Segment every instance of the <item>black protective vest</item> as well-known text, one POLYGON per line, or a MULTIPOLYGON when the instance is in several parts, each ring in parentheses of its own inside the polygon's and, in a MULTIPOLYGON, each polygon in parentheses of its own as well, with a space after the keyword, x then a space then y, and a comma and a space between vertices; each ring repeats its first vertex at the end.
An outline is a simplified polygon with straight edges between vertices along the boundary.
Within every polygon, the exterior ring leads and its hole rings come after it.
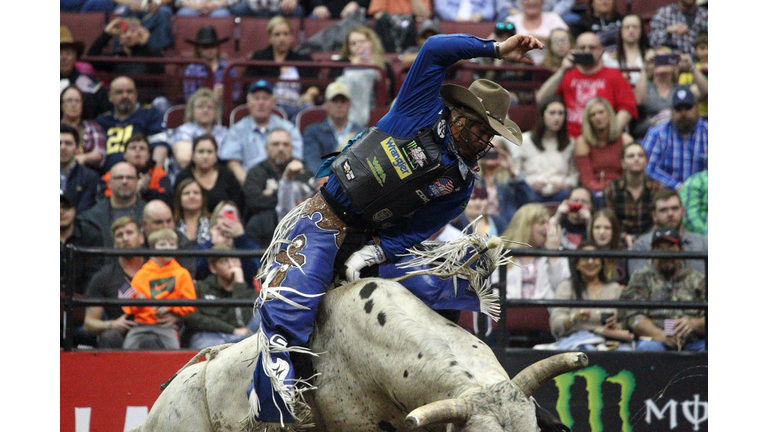
POLYGON ((415 138, 400 138, 391 136, 373 127, 365 131, 359 139, 340 154, 331 166, 331 171, 337 176, 342 188, 354 207, 369 223, 378 228, 386 228, 397 223, 431 200, 461 189, 467 181, 462 177, 457 162, 446 166, 441 161, 441 150, 443 145, 435 141, 432 128, 422 130, 415 138))

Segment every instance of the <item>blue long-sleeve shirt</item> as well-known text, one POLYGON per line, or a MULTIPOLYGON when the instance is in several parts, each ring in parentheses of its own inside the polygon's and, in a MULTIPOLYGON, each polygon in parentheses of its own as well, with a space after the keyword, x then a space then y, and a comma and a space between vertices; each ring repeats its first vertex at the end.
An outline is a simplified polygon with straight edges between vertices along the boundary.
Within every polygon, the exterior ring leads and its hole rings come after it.
POLYGON ((691 133, 684 137, 679 134, 672 121, 665 121, 651 128, 647 133, 643 142, 643 146, 648 154, 648 161, 646 172, 649 177, 660 182, 667 188, 675 190, 690 176, 700 171, 708 169, 708 121, 700 118, 691 133))
MULTIPOLYGON (((440 92, 447 68, 460 60, 478 57, 495 57, 493 41, 469 35, 433 35, 423 45, 404 82, 392 108, 376 125, 379 130, 396 137, 414 137, 420 129, 430 127, 435 123, 445 108, 440 92)), ((394 260, 397 254, 405 253, 406 249, 422 242, 461 213, 464 205, 468 202, 474 183, 473 175, 468 172, 466 186, 434 199, 415 211, 411 217, 390 228, 381 230, 378 234, 382 248, 388 259, 394 260)), ((336 176, 331 173, 326 188, 334 198, 349 209, 353 209, 353 205, 345 195, 336 176)), ((458 164, 458 158, 443 145, 442 160, 444 164, 458 164)), ((451 140, 450 133, 446 133, 444 144, 451 140)))

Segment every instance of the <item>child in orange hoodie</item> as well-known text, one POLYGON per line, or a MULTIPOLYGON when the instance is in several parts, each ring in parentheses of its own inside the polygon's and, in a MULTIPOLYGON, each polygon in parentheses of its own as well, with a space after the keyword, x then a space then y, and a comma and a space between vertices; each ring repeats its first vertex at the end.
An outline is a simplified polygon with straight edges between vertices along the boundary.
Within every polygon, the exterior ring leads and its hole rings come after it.
MULTIPOLYGON (((188 306, 153 307, 147 306, 123 306, 125 314, 132 314, 138 325, 127 332, 122 349, 179 349, 178 325, 181 321, 180 317, 194 312, 196 307, 188 306)), ((131 286, 136 292, 133 298, 162 299, 197 299, 192 278, 189 272, 172 257, 157 257, 150 258, 135 275, 131 282, 131 286)), ((150 234, 148 238, 149 247, 158 250, 175 250, 178 246, 178 236, 173 229, 163 228, 150 234)))

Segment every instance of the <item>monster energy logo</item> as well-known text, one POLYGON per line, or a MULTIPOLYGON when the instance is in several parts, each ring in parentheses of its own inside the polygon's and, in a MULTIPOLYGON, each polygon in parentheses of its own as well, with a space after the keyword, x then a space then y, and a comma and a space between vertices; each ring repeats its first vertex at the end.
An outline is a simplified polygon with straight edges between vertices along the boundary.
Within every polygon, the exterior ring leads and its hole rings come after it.
POLYGON ((383 187, 386 179, 386 175, 383 169, 375 156, 372 161, 367 158, 366 157, 366 161, 372 173, 379 184, 383 187))
POLYGON ((592 432, 603 432, 603 425, 601 417, 603 406, 602 384, 606 382, 619 385, 621 389, 619 405, 619 415, 622 421, 622 432, 632 432, 630 421, 630 399, 636 385, 635 378, 631 372, 624 370, 615 375, 611 376, 602 368, 598 366, 592 366, 576 372, 563 374, 553 379, 559 391, 556 407, 562 423, 569 427, 573 427, 574 421, 570 411, 571 388, 575 381, 575 377, 579 376, 585 378, 588 397, 589 423, 592 432))

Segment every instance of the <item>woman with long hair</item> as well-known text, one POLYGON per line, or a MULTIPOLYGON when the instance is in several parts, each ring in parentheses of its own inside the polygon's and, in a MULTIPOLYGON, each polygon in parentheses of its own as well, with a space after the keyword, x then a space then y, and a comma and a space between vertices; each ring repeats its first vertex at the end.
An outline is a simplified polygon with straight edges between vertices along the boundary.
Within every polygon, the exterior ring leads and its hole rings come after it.
POLYGON ((85 103, 85 96, 81 90, 73 84, 65 88, 60 94, 61 123, 75 128, 80 135, 82 146, 81 153, 75 156, 76 160, 81 164, 86 165, 98 171, 103 161, 106 150, 105 144, 106 140, 106 135, 102 127, 93 120, 84 120, 90 116, 87 111, 88 107, 85 103))
MULTIPOLYGON (((550 316, 550 326, 552 333, 557 339, 556 345, 557 349, 575 349, 594 350, 597 344, 602 342, 593 331, 599 327, 606 325, 613 328, 618 328, 616 321, 616 308, 595 308, 557 307, 552 309, 550 316)), ((604 272, 605 262, 603 258, 597 257, 574 257, 569 259, 569 265, 571 277, 563 281, 558 285, 554 298, 558 300, 618 300, 622 290, 618 283, 609 281, 604 272)), ((597 251, 597 247, 590 241, 581 242, 578 250, 589 251, 597 251)))
POLYGON ((185 179, 193 178, 202 188, 207 198, 207 208, 212 214, 214 208, 219 202, 227 200, 233 201, 239 210, 244 207, 244 196, 240 184, 232 173, 224 166, 220 165, 217 157, 218 145, 215 137, 211 135, 202 135, 195 138, 192 143, 192 159, 190 165, 178 174, 175 185, 176 190, 185 179))
POLYGON ((576 140, 574 151, 575 162, 579 175, 579 183, 592 191, 599 208, 603 189, 611 180, 621 177, 623 171, 621 166, 620 155, 622 148, 633 141, 632 137, 621 130, 614 111, 609 102, 599 96, 589 101, 585 108, 582 129, 582 133, 576 140))
POLYGON ((622 177, 609 182, 603 193, 603 201, 605 208, 613 211, 618 217, 621 240, 631 249, 635 239, 640 235, 650 230, 654 224, 651 213, 653 194, 665 188, 662 184, 646 175, 645 171, 648 160, 646 152, 643 146, 635 141, 623 147, 620 156, 623 173, 622 177))
POLYGON ((180 182, 175 190, 173 214, 175 224, 178 231, 183 233, 190 240, 199 244, 205 243, 210 240, 210 214, 207 207, 205 192, 197 181, 193 178, 187 178, 180 182))
MULTIPOLYGON (((622 240, 619 222, 615 214, 612 210, 603 208, 597 211, 592 214, 592 218, 588 228, 588 241, 594 244, 597 250, 627 250, 626 246, 622 240)), ((628 278, 626 272, 626 258, 611 258, 607 257, 603 259, 604 272, 609 281, 615 281, 625 285, 628 278)))
POLYGON ((540 65, 550 69, 554 72, 560 68, 563 60, 575 45, 575 40, 571 32, 566 29, 556 28, 551 31, 547 39, 544 59, 540 65))
POLYGON ((523 134, 523 141, 520 147, 512 146, 513 170, 520 180, 514 183, 514 194, 513 199, 517 208, 530 202, 544 202, 561 201, 568 198, 571 190, 578 182, 578 173, 575 165, 573 140, 568 136, 566 124, 567 110, 561 99, 552 98, 542 102, 539 107, 536 123, 533 129, 523 134))
POLYGON ((503 222, 504 228, 508 225, 516 208, 513 201, 514 192, 511 185, 516 178, 512 170, 512 159, 509 150, 510 146, 516 147, 503 137, 498 136, 493 138, 492 142, 494 146, 478 162, 481 177, 488 196, 487 201, 486 214, 499 217, 503 222))
POLYGON ((644 65, 644 59, 649 47, 648 39, 643 24, 642 18, 636 14, 629 14, 624 17, 621 22, 621 27, 617 37, 616 49, 611 51, 604 52, 602 59, 604 66, 619 69, 636 68, 640 71, 626 72, 622 73, 631 85, 634 87, 640 78, 644 65))
MULTIPOLYGON (((563 20, 557 12, 544 12, 543 8, 544 4, 544 0, 521 0, 518 2, 522 12, 508 17, 505 21, 512 22, 515 26, 517 34, 523 34, 532 35, 544 41, 555 28, 568 30, 568 26, 563 20)), ((534 50, 529 53, 537 66, 541 64, 545 55, 544 51, 538 50, 534 50)))
POLYGON ((619 14, 617 9, 616 0, 588 0, 586 6, 586 10, 580 21, 570 28, 576 39, 581 33, 588 32, 594 32, 600 39, 602 44, 606 49, 610 49, 616 44, 620 27, 623 16, 619 14))
POLYGON ((476 234, 482 236, 499 236, 502 229, 506 227, 502 220, 499 216, 488 214, 488 207, 489 197, 487 188, 478 183, 474 187, 464 212, 452 221, 452 225, 461 230, 474 222, 476 224, 467 231, 471 234, 476 234))

